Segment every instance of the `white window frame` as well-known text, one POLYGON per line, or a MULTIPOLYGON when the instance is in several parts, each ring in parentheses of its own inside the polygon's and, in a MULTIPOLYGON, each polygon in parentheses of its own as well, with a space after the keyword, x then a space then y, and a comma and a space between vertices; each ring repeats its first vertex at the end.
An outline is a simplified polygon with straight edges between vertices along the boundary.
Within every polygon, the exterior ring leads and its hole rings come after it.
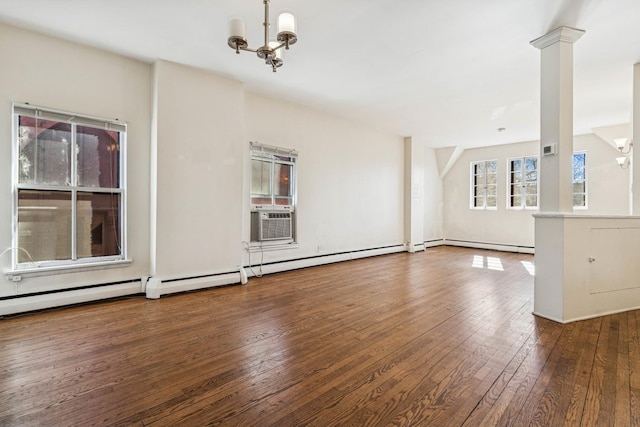
MULTIPOLYGON (((12 108, 12 245, 12 269, 4 272, 9 275, 24 274, 74 269, 85 269, 131 263, 127 255, 127 201, 126 168, 127 124, 120 121, 91 116, 25 104, 13 103, 12 108), (66 185, 34 184, 19 183, 19 150, 18 146, 19 136, 19 116, 25 116, 48 120, 65 121, 71 124, 73 138, 75 138, 77 126, 84 126, 115 131, 119 133, 120 138, 118 150, 119 156, 119 188, 114 188, 93 187, 78 185, 77 166, 78 161, 76 156, 71 156, 71 182, 66 185), (19 262, 18 253, 24 250, 19 247, 18 224, 18 219, 19 190, 50 191, 59 191, 71 194, 72 227, 70 231, 71 235, 71 258, 63 260, 48 260, 19 262), (77 257, 75 238, 77 230, 75 213, 76 209, 77 194, 82 192, 110 194, 116 194, 120 195, 119 224, 120 240, 119 244, 120 254, 116 255, 81 258, 77 257)), ((77 145, 71 144, 72 150, 77 150, 77 145)))
POLYGON ((497 160, 484 160, 480 161, 472 161, 470 164, 470 209, 475 210, 497 210, 498 200, 498 186, 497 182, 498 178, 498 164, 497 160), (486 180, 487 176, 486 170, 488 164, 493 164, 495 168, 495 184, 487 184, 486 180), (484 172, 484 177, 485 181, 484 184, 478 185, 475 181, 476 174, 475 173, 475 165, 481 165, 484 172), (488 194, 487 190, 489 186, 495 186, 495 197, 496 201, 494 206, 490 206, 487 205, 488 194), (478 196, 482 196, 482 206, 476 206, 475 201, 478 196))
POLYGON ((506 192, 506 208, 510 210, 539 210, 540 192, 539 182, 540 172, 540 161, 539 156, 535 155, 533 156, 526 156, 509 158, 507 159, 506 172, 507 176, 506 183, 507 187, 506 192), (529 159, 535 159, 536 163, 536 206, 526 206, 526 161, 529 159), (521 160, 521 168, 520 172, 522 181, 519 190, 519 194, 521 202, 519 206, 511 206, 511 201, 514 196, 512 192, 512 176, 511 165, 513 161, 517 161, 521 160))
POLYGON ((257 160, 269 162, 272 164, 270 172, 270 194, 267 196, 272 199, 270 204, 256 204, 251 201, 254 195, 251 191, 252 175, 252 169, 251 164, 249 169, 250 179, 249 189, 250 195, 250 203, 252 211, 263 210, 283 210, 294 211, 297 203, 297 166, 298 154, 296 150, 266 145, 255 142, 250 142, 250 162, 257 160), (275 179, 274 175, 275 171, 274 164, 282 164, 291 166, 291 196, 292 200, 291 204, 283 205, 276 204, 275 200, 277 196, 274 193, 275 179), (277 156, 287 157, 291 160, 278 159, 277 156))
POLYGON ((575 151, 572 156, 572 204, 574 209, 581 210, 588 210, 588 169, 587 164, 588 158, 587 151, 575 151), (575 155, 584 155, 584 202, 585 202, 584 206, 577 205, 573 204, 573 197, 577 194, 573 190, 573 184, 575 184, 573 177, 575 172, 573 166, 573 159, 575 155))
POLYGON ((298 197, 297 193, 298 159, 298 151, 291 149, 267 145, 256 142, 250 142, 249 171, 249 197, 251 224, 250 223, 251 237, 247 245, 247 252, 266 251, 288 249, 297 249, 297 215, 296 211, 298 197), (258 236, 254 236, 259 218, 259 212, 267 212, 269 211, 283 211, 290 212, 292 234, 290 239, 266 240, 254 240, 258 236), (275 170, 275 164, 282 164, 291 166, 290 175, 290 193, 291 203, 286 205, 276 204, 275 185, 276 181, 275 170), (267 161, 271 162, 269 190, 269 195, 252 193, 253 173, 253 160, 267 161), (271 204, 257 204, 252 201, 254 196, 258 198, 271 198, 271 204))

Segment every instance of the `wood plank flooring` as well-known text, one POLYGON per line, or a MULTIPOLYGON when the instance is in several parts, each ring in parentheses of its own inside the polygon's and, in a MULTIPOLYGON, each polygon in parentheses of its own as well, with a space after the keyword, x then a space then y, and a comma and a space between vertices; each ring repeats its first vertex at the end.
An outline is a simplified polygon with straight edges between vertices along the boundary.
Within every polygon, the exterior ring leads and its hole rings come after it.
POLYGON ((640 311, 635 311, 564 325, 533 316, 533 278, 527 269, 534 261, 530 255, 441 247, 421 253, 388 255, 250 279, 249 285, 225 287, 149 300, 140 296, 0 319, 0 426, 178 425, 261 426, 625 426, 640 425, 640 311))

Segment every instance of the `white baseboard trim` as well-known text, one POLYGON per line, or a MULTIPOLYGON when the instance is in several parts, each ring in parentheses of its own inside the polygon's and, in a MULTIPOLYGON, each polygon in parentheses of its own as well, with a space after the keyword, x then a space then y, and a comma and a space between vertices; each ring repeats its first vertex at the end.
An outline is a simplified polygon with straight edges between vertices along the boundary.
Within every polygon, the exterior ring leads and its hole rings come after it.
POLYGON ((150 278, 145 289, 145 294, 148 299, 157 299, 164 295, 201 289, 238 283, 240 283, 240 272, 237 273, 228 273, 203 277, 197 278, 192 278, 173 280, 164 282, 159 278, 150 278))
MULTIPOLYGON (((254 277, 258 274, 268 274, 328 264, 356 259, 406 251, 403 245, 389 247, 327 255, 288 261, 277 262, 263 265, 261 269, 259 266, 243 266, 248 278, 254 277)), ((177 279, 163 282, 160 278, 150 278, 146 286, 145 293, 148 299, 157 299, 164 295, 233 284, 241 283, 242 278, 239 271, 232 273, 226 273, 197 278, 177 279)))
POLYGON ((427 248, 441 246, 445 245, 445 239, 434 239, 436 240, 425 241, 423 244, 425 248, 427 248))
POLYGON ((640 309, 640 306, 634 306, 626 308, 622 308, 594 313, 582 316, 567 319, 563 319, 563 320, 541 314, 534 311, 533 314, 540 317, 560 323, 565 324, 602 317, 605 316, 617 314, 640 309))
MULTIPOLYGON (((389 247, 365 250, 328 255, 289 261, 285 261, 272 264, 262 265, 262 274, 269 274, 303 268, 316 266, 351 260, 406 251, 404 245, 398 245, 389 247)), ((245 265, 245 268, 249 277, 254 277, 254 272, 245 265)), ((253 266, 254 271, 259 272, 259 267, 253 266)))
POLYGON ((87 302, 105 299, 137 294, 141 293, 144 286, 145 278, 138 282, 132 282, 113 285, 109 285, 51 293, 46 293, 0 300, 0 315, 8 315, 57 307, 87 302))
POLYGON ((513 245, 505 245, 488 243, 468 241, 452 240, 445 239, 443 244, 450 246, 466 247, 471 248, 484 249, 508 252, 525 253, 530 254, 534 254, 536 248, 529 247, 525 247, 513 245))
POLYGON ((552 316, 550 316, 534 311, 531 313, 535 316, 543 318, 554 322, 563 324, 567 323, 567 322, 552 316))

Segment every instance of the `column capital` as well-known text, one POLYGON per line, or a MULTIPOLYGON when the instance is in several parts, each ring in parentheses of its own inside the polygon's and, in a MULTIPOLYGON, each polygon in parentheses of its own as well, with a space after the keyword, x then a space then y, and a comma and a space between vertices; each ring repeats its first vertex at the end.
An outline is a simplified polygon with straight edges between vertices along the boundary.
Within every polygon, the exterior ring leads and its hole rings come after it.
POLYGON ((530 42, 531 45, 539 49, 543 49, 559 42, 575 43, 586 31, 569 27, 560 27, 530 42))

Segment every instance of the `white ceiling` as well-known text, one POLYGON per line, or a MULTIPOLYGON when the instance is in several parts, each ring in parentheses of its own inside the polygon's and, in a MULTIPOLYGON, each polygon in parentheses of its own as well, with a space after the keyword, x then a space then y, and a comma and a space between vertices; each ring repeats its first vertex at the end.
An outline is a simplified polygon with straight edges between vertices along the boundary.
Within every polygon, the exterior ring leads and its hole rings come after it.
POLYGON ((227 18, 236 15, 245 17, 250 48, 262 45, 263 2, 259 0, 1 0, 0 21, 101 48, 151 62, 158 58, 203 68, 245 83, 249 90, 320 109, 364 123, 376 129, 420 140, 433 147, 455 146, 469 147, 539 139, 539 80, 540 52, 528 42, 562 25, 584 29, 586 33, 574 46, 575 133, 588 133, 592 128, 630 122, 633 64, 640 61, 640 0, 271 0, 272 22, 281 10, 294 11, 298 22, 298 43, 286 52, 284 66, 274 73, 252 53, 235 54, 227 45, 227 18))

